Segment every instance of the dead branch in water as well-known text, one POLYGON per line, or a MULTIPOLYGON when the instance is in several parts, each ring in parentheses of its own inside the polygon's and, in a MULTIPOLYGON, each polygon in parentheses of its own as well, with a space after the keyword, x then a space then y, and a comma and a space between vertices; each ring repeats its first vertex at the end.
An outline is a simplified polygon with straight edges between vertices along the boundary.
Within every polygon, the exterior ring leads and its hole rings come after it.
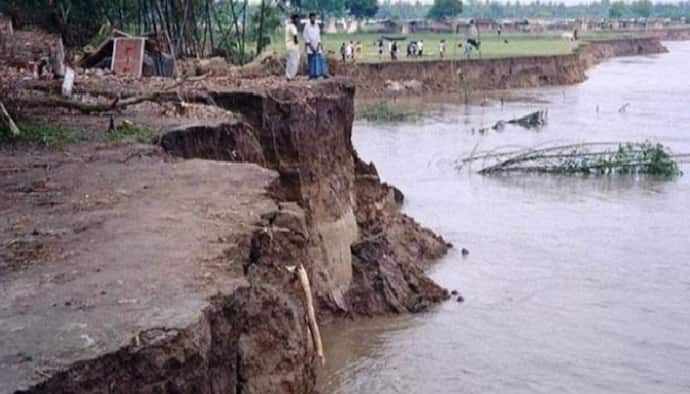
POLYGON ((481 135, 491 130, 498 131, 502 130, 505 126, 507 124, 517 125, 527 129, 539 128, 543 126, 547 123, 548 114, 547 110, 538 110, 522 117, 506 121, 500 120, 490 127, 481 128, 478 130, 481 135))
POLYGON ((547 120, 547 114, 548 114, 546 110, 539 110, 517 119, 510 120, 506 123, 515 124, 523 127, 528 129, 540 127, 545 125, 547 120))

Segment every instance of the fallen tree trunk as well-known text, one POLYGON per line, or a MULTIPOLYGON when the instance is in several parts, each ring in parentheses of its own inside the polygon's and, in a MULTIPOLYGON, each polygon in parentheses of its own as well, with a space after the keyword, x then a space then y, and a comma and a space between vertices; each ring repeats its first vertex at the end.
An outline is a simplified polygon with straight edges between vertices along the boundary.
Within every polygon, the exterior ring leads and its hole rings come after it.
POLYGON ((83 113, 92 113, 114 111, 121 110, 131 106, 145 102, 162 102, 173 101, 177 102, 182 101, 180 95, 173 90, 189 82, 203 80, 205 76, 195 78, 190 78, 182 80, 174 84, 159 91, 130 97, 125 99, 116 98, 108 103, 89 103, 67 99, 53 95, 47 96, 28 96, 12 98, 10 102, 14 105, 19 106, 24 106, 39 107, 44 106, 65 108, 79 111, 83 113))
POLYGON ((76 110, 85 113, 105 112, 123 109, 127 107, 148 101, 157 101, 163 92, 157 92, 149 94, 143 95, 123 100, 115 99, 109 103, 86 103, 53 96, 37 97, 28 97, 13 99, 12 103, 16 105, 29 106, 59 107, 76 110))

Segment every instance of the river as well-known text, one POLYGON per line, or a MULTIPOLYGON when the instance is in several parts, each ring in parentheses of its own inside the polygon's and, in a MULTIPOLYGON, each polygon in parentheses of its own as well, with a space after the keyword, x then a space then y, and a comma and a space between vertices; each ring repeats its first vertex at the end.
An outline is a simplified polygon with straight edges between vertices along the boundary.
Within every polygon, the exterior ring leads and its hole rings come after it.
POLYGON ((319 380, 323 393, 690 393, 690 165, 681 166, 686 175, 672 180, 618 176, 599 177, 514 175, 489 177, 455 170, 453 160, 469 155, 478 142, 480 151, 508 145, 533 146, 551 142, 568 143, 603 141, 659 141, 678 153, 690 153, 690 76, 686 73, 690 55, 690 43, 671 42, 669 54, 613 59, 590 70, 588 81, 576 86, 525 90, 513 94, 524 98, 468 108, 450 102, 430 105, 430 117, 417 123, 386 125, 356 122, 352 138, 362 158, 375 162, 383 179, 398 186, 406 195, 405 211, 455 244, 455 250, 433 267, 429 275, 446 288, 459 290, 466 302, 449 301, 423 314, 361 320, 325 330, 324 336, 328 363, 319 380), (471 131, 542 108, 548 108, 548 124, 538 132, 512 127, 482 135, 471 131), (464 258, 458 250, 463 247, 471 252, 464 258), (624 114, 618 111, 626 102, 630 104, 624 114))

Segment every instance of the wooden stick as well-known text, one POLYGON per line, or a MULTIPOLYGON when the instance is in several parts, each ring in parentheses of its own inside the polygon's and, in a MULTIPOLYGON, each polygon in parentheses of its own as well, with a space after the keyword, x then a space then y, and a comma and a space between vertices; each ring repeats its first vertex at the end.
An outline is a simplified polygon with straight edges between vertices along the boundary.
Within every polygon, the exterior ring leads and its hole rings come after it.
POLYGON ((297 269, 297 275, 305 293, 307 313, 313 342, 322 366, 325 364, 325 358, 319 328, 316 320, 315 313, 311 291, 310 284, 307 273, 303 266, 301 263, 297 269))
POLYGON ((2 118, 3 123, 6 123, 10 130, 15 136, 21 134, 21 132, 7 110, 3 103, 0 100, 0 115, 2 118))

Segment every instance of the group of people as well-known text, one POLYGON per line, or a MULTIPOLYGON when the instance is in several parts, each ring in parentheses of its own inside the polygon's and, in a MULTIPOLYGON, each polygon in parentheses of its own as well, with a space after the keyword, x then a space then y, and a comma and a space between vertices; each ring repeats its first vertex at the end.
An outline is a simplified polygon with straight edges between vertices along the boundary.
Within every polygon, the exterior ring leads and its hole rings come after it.
POLYGON ((418 40, 420 41, 412 41, 408 43, 407 50, 407 57, 422 57, 423 55, 423 51, 424 47, 423 40, 418 40))
MULTIPOLYGON (((309 22, 305 24, 302 35, 307 55, 308 65, 308 73, 310 79, 319 79, 328 77, 328 69, 321 40, 321 34, 320 27, 316 20, 316 13, 309 13, 309 22)), ((286 77, 289 81, 295 78, 299 69, 300 59, 300 51, 299 32, 300 16, 295 14, 291 16, 285 30, 285 43, 287 52, 286 71, 286 77)))
MULTIPOLYGON (((320 27, 317 22, 315 13, 309 13, 309 20, 304 27, 302 37, 308 60, 309 79, 328 78, 328 68, 321 39, 320 27)), ((300 16, 292 15, 285 29, 285 44, 287 52, 286 77, 290 81, 296 77, 300 62, 300 36, 299 32, 300 16)), ((464 47, 465 55, 469 57, 473 51, 479 52, 480 45, 479 32, 475 23, 471 19, 464 47)), ((357 53, 361 51, 361 43, 343 42, 340 49, 340 54, 343 62, 354 61, 357 53)), ((410 41, 407 46, 407 57, 424 57, 424 40, 410 41)), ((388 40, 388 52, 392 61, 398 60, 399 43, 395 40, 388 40)), ((443 59, 446 54, 446 41, 442 39, 439 43, 438 48, 439 57, 443 59)), ((381 38, 376 43, 379 59, 382 60, 384 56, 384 43, 381 38)), ((457 46, 462 47, 463 43, 457 46)))
POLYGON ((361 44, 358 40, 355 44, 352 40, 348 43, 343 42, 341 45, 340 52, 341 58, 343 62, 351 61, 355 61, 362 48, 361 44))

